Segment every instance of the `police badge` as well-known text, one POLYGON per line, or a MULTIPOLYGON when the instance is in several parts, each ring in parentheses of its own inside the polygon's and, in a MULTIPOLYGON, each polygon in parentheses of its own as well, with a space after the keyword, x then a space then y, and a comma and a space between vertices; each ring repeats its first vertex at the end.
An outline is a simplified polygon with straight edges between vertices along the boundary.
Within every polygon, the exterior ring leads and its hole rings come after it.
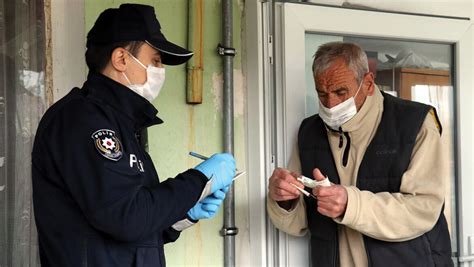
POLYGON ((115 136, 115 132, 111 130, 107 129, 101 129, 93 133, 91 137, 93 140, 96 148, 99 153, 106 158, 111 160, 116 161, 120 160, 123 154, 122 151, 122 147, 119 139, 115 136))

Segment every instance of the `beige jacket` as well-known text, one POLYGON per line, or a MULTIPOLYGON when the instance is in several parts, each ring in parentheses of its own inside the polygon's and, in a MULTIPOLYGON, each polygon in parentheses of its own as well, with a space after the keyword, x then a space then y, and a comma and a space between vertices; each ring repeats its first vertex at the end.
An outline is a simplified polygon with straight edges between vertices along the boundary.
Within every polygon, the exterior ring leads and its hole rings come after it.
MULTIPOLYGON (((381 240, 397 242, 415 238, 430 230, 437 220, 444 201, 446 183, 448 176, 446 164, 443 160, 439 131, 432 115, 428 114, 417 136, 410 164, 402 179, 399 193, 393 193, 383 192, 375 194, 369 191, 361 191, 355 186, 359 165, 370 142, 374 136, 381 119, 383 110, 383 97, 379 90, 375 90, 374 95, 368 97, 359 112, 349 121, 342 126, 343 131, 348 132, 352 140, 347 167, 341 165, 346 139, 342 148, 338 148, 339 134, 328 131, 328 138, 341 183, 346 188, 348 195, 347 209, 343 217, 333 220, 338 223, 340 262, 341 266, 368 266, 362 234, 381 240)), ((267 197, 267 208, 269 216, 276 227, 289 234, 299 236, 305 235, 308 230, 304 201, 301 196, 289 211, 283 209, 274 201, 267 197)), ((301 174, 301 166, 296 143, 287 168, 301 174)))

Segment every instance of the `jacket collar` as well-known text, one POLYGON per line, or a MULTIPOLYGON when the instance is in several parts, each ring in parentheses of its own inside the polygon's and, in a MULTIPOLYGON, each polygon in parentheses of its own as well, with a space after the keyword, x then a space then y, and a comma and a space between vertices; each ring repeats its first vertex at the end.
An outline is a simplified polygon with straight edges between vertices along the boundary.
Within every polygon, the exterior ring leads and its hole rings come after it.
POLYGON ((378 87, 375 87, 373 96, 367 96, 364 103, 360 109, 353 118, 341 126, 343 132, 352 132, 357 131, 361 129, 373 128, 380 121, 383 110, 383 96, 378 87))
POLYGON ((91 98, 97 100, 103 104, 110 106, 125 117, 132 127, 136 130, 154 125, 164 123, 161 119, 156 116, 158 112, 156 108, 147 100, 134 92, 127 87, 97 72, 89 72, 88 78, 83 87, 88 90, 87 95, 91 98))

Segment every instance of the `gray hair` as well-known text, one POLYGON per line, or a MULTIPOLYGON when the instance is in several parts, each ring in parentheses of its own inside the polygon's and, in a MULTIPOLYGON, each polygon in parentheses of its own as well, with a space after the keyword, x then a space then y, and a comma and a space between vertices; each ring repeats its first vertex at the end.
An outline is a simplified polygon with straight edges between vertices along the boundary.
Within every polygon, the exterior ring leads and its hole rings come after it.
POLYGON ((364 77, 367 72, 369 72, 367 55, 359 46, 353 43, 335 42, 332 42, 320 45, 314 56, 313 65, 312 64, 313 75, 318 75, 322 73, 329 68, 334 61, 335 60, 340 58, 344 60, 348 67, 353 71, 358 83, 360 83, 364 77))

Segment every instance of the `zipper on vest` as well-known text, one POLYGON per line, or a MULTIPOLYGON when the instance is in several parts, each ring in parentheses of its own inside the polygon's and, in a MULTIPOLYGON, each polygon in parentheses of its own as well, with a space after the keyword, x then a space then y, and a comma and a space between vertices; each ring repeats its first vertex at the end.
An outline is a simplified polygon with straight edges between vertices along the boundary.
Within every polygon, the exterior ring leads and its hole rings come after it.
POLYGON ((350 149, 351 142, 350 137, 348 132, 343 132, 341 126, 339 129, 339 143, 338 147, 341 148, 343 147, 343 135, 346 137, 347 143, 345 148, 344 149, 342 163, 343 167, 346 167, 348 162, 348 157, 350 149))
POLYGON ((344 149, 343 158, 343 162, 342 162, 344 167, 346 167, 348 162, 348 158, 351 144, 351 140, 348 132, 344 132, 344 136, 345 136, 347 140, 346 147, 344 149))

